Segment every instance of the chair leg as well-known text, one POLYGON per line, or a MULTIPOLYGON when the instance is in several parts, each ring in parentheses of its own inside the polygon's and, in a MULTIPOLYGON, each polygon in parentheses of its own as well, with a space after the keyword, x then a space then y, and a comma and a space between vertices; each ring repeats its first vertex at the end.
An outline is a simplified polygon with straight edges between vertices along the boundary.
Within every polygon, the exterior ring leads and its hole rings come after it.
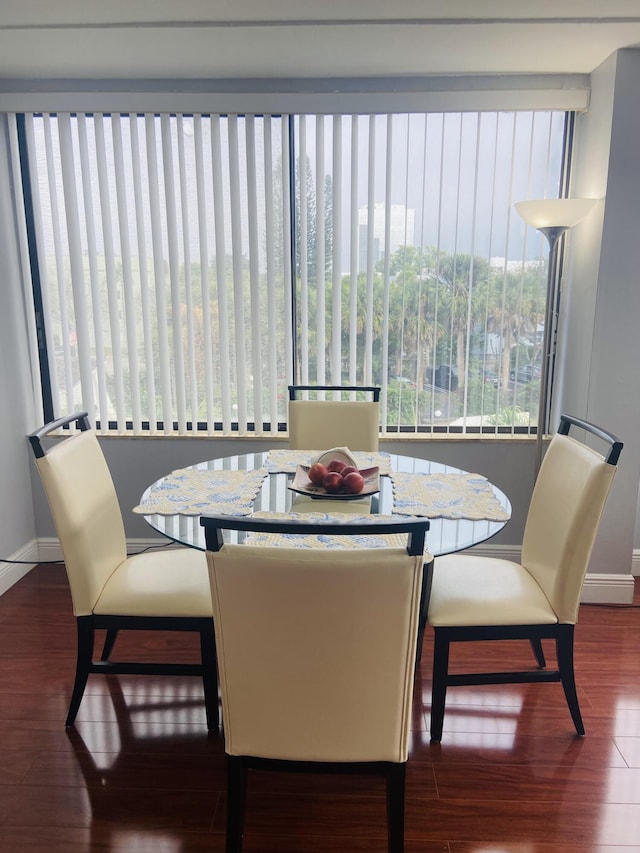
POLYGON ((77 656, 75 680, 65 726, 68 727, 73 725, 83 696, 87 681, 93 656, 95 630, 92 616, 77 617, 77 656))
POLYGON ((214 627, 213 620, 209 620, 209 624, 200 631, 201 660, 203 668, 203 683, 207 726, 208 730, 219 730, 220 723, 218 697, 218 677, 214 627))
POLYGON ((428 609, 433 573, 434 561, 432 560, 423 566, 423 572, 419 613, 415 669, 417 671, 421 658, 425 631, 428 619, 428 609))
POLYGON ((441 742, 442 735, 447 687, 449 654, 449 640, 441 633, 441 629, 434 628, 434 649, 432 683, 432 699, 430 725, 430 742, 441 742))
POLYGON ((243 757, 227 755, 227 802, 226 853, 241 853, 243 842, 245 805, 246 797, 247 771, 243 757))
POLYGON ((387 796, 388 853, 404 853, 404 828, 405 794, 406 763, 391 763, 388 767, 386 776, 387 796))
POLYGON ((556 650, 559 673, 567 702, 576 731, 578 735, 584 736, 585 731, 579 706, 575 682, 573 658, 574 625, 558 625, 559 632, 556 638, 556 650))
POLYGON ((101 656, 101 661, 106 661, 109 659, 114 647, 118 634, 118 629, 113 628, 107 630, 104 644, 101 656))
POLYGON ((530 638, 530 644, 537 663, 540 668, 546 668, 546 661, 543 649, 541 640, 538 638, 530 638))

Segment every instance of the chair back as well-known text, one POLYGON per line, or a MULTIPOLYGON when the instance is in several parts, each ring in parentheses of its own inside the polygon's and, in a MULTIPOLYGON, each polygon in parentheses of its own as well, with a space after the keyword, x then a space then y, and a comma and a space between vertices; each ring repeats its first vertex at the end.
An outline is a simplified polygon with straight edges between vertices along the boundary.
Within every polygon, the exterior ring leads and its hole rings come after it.
MULTIPOLYGON (((554 436, 546 453, 535 484, 524 533, 522 552, 522 564, 534 577, 546 595, 560 622, 573 624, 577 621, 581 592, 597 531, 616 468, 612 463, 613 453, 606 459, 593 449, 562 432, 568 432, 567 422, 574 422, 586 429, 592 425, 562 416, 560 432, 554 436)), ((616 460, 622 446, 613 436, 609 436, 616 445, 616 460)), ((602 434, 601 430, 594 428, 587 431, 602 434)))
POLYGON ((89 615, 106 582, 115 569, 127 558, 126 543, 123 521, 113 482, 105 459, 93 429, 76 433, 53 446, 48 452, 35 460, 61 545, 72 596, 73 610, 76 616, 89 615))
POLYGON ((379 447, 379 425, 380 419, 379 388, 372 386, 361 387, 353 386, 338 387, 330 386, 290 386, 288 412, 289 444, 292 449, 321 450, 333 447, 347 447, 351 450, 370 452, 377 452, 379 447), (373 400, 319 400, 295 399, 295 393, 301 390, 326 391, 363 391, 372 393, 373 400))
MULTIPOLYGON (((403 762, 407 759, 423 561, 422 553, 410 557, 405 548, 348 550, 260 547, 247 544, 223 545, 219 551, 209 550, 215 539, 207 529, 208 546, 207 555, 211 583, 227 754, 301 761, 346 762, 379 761, 403 762)), ((329 533, 345 533, 345 523, 326 528, 329 533)), ((423 532, 428 526, 427 520, 420 520, 423 532)), ((217 523, 203 517, 203 525, 217 523)))

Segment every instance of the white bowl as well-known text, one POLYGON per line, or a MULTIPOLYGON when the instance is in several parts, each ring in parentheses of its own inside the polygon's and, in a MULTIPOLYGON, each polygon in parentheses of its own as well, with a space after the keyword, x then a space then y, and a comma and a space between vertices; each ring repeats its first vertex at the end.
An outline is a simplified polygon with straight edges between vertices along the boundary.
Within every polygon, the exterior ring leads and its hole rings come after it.
POLYGON ((333 448, 322 453, 318 457, 312 461, 312 463, 319 462, 326 465, 331 461, 336 459, 356 468, 358 467, 355 459, 347 447, 341 447, 339 448, 333 448))

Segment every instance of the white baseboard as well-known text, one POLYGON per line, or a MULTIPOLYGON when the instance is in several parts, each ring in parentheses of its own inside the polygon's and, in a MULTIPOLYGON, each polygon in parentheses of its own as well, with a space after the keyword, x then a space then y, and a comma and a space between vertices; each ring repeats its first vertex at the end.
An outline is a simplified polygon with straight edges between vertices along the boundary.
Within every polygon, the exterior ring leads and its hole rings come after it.
MULTIPOLYGON (((38 549, 37 553, 39 557, 35 562, 39 562, 58 561, 62 559, 62 554, 57 537, 42 537, 37 541, 38 549)), ((148 539, 133 539, 127 540, 127 549, 129 554, 137 553, 153 547, 182 547, 164 538, 150 538, 148 539)))
POLYGON ((8 560, 21 561, 16 563, 0 561, 0 596, 5 592, 23 577, 38 563, 40 559, 37 540, 32 540, 21 549, 7 557, 8 560))
POLYGON ((479 556, 486 557, 490 557, 507 560, 515 562, 520 562, 521 550, 520 546, 494 545, 488 544, 478 545, 468 549, 468 553, 472 553, 479 556))
MULTIPOLYGON (((634 593, 634 575, 640 575, 640 550, 635 550, 632 559, 632 574, 587 574, 583 588, 581 599, 582 603, 597 604, 631 604, 634 593)), ((0 595, 27 574, 38 562, 57 561, 62 557, 58 541, 55 537, 42 538, 33 540, 9 558, 27 562, 14 564, 0 561, 0 595)), ((516 546, 487 545, 473 547, 472 552, 479 555, 516 561, 520 560, 520 548, 516 546)), ((164 546, 165 540, 156 538, 127 540, 128 553, 136 553, 152 547, 171 547, 172 543, 164 546)))
POLYGON ((37 543, 39 562, 52 562, 62 560, 62 553, 57 537, 42 537, 36 541, 37 543))
POLYGON ((632 604, 634 595, 634 577, 631 573, 627 575, 619 574, 602 574, 588 573, 585 579, 581 597, 581 603, 596 604, 632 604))

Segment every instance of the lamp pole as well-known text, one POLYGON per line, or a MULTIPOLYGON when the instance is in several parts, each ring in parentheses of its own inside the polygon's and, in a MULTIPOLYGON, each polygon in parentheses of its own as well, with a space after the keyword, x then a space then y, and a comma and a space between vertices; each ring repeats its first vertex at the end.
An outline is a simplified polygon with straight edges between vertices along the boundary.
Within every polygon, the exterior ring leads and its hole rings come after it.
POLYGON ((550 377, 552 360, 555 350, 555 341, 557 333, 557 312, 558 296, 556 285, 559 241, 570 226, 549 226, 537 228, 546 238, 549 245, 549 252, 547 274, 547 290, 544 321, 544 327, 538 414, 534 471, 536 478, 539 471, 542 460, 543 437, 547 430, 548 399, 550 387, 550 377))
POLYGON ((565 232, 582 220, 596 204, 597 199, 572 199, 562 198, 521 201, 515 204, 516 209, 525 222, 535 228, 546 237, 549 245, 549 252, 547 276, 547 293, 544 318, 543 359, 541 366, 540 394, 536 437, 535 472, 536 478, 541 465, 543 438, 548 426, 547 421, 552 359, 555 352, 555 340, 557 333, 560 285, 558 281, 558 253, 560 241, 565 232))

